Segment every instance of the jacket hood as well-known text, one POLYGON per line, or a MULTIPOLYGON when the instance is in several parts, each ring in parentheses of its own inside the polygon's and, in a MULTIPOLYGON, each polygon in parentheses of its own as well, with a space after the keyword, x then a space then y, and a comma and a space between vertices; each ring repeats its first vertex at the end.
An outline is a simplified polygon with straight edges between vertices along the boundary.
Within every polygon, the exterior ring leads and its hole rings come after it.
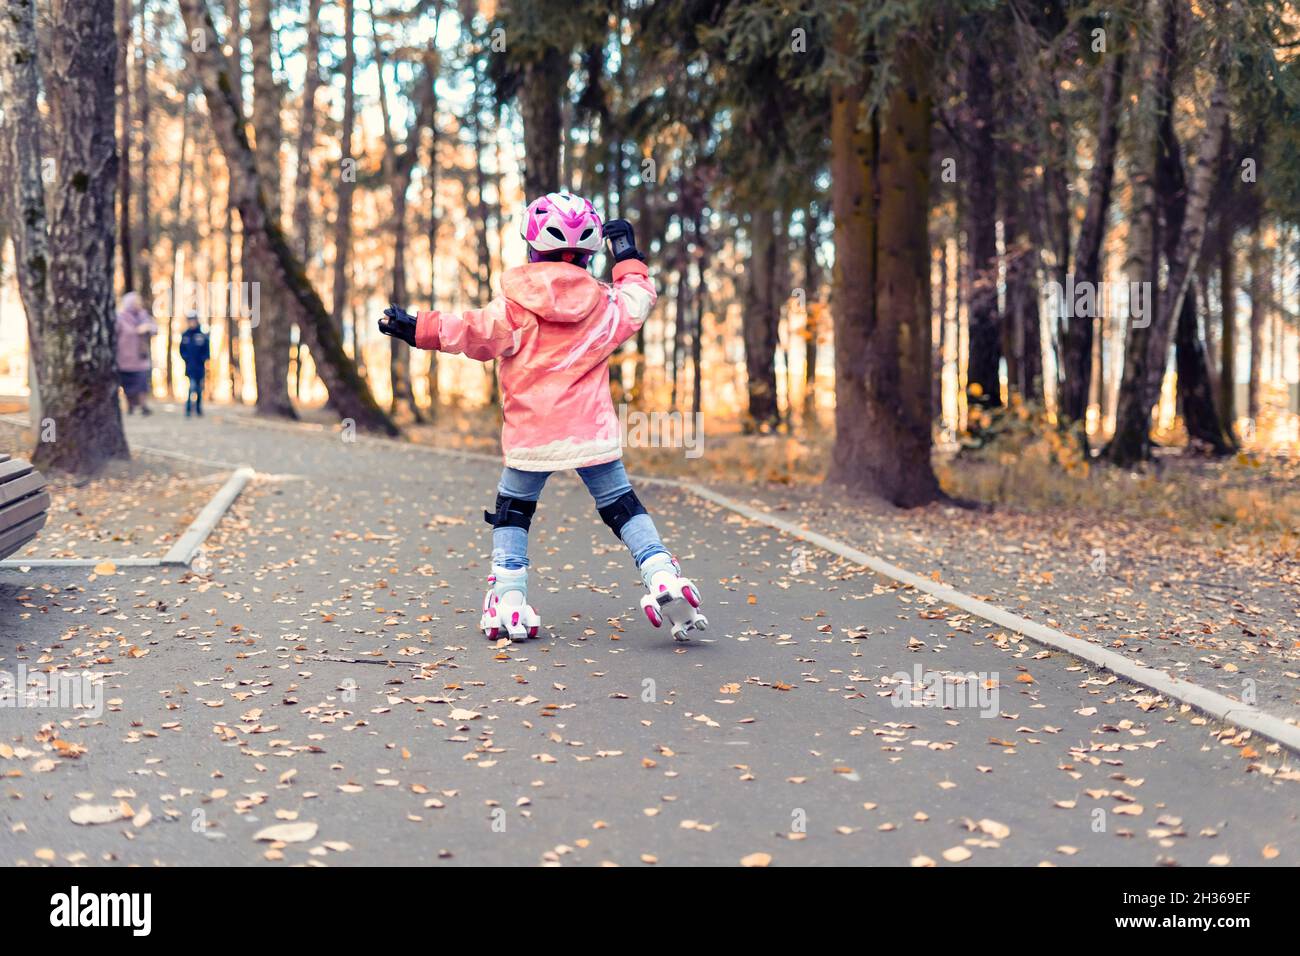
POLYGON ((507 298, 534 313, 542 320, 570 323, 581 321, 591 315, 605 298, 601 284, 593 275, 577 265, 561 262, 537 262, 508 269, 502 276, 502 290, 507 298))

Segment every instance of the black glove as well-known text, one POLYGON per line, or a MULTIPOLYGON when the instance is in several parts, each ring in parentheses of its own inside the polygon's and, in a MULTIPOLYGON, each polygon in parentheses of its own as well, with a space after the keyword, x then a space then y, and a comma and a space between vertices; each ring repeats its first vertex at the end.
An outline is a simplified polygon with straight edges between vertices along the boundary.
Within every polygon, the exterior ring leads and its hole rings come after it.
POLYGON ((609 253, 615 263, 621 262, 629 259, 636 259, 644 262, 646 258, 636 249, 633 228, 628 221, 621 219, 615 219, 605 223, 602 234, 608 244, 609 253))
POLYGON ((379 319, 378 326, 381 333, 399 338, 414 347, 417 322, 416 318, 397 305, 393 304, 389 308, 384 310, 384 318, 379 319))

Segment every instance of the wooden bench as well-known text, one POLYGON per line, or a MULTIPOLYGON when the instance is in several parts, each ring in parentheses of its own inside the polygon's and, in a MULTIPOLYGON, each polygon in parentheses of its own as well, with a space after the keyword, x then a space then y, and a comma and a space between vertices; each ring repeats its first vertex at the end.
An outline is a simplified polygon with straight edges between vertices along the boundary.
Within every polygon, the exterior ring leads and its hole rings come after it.
POLYGON ((46 523, 50 500, 44 477, 26 461, 0 453, 0 559, 7 557, 31 541, 46 523))

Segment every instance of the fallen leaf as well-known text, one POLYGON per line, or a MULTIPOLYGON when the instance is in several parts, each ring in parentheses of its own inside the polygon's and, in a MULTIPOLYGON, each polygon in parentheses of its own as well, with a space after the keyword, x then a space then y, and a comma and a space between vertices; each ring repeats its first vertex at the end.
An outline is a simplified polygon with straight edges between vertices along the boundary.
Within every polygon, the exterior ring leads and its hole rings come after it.
POLYGON ((318 825, 313 822, 297 822, 272 825, 264 828, 254 835, 255 841, 267 842, 298 843, 308 841, 314 838, 318 830, 318 825))

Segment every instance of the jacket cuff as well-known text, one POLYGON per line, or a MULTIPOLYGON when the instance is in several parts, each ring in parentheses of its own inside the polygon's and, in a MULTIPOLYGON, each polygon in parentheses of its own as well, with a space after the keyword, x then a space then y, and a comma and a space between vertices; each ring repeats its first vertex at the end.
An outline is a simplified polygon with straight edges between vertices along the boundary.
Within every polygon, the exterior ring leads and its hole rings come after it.
POLYGON ((416 348, 435 351, 439 348, 438 321, 439 313, 435 311, 422 311, 417 313, 417 321, 415 339, 416 348))
POLYGON ((648 268, 645 263, 635 258, 630 258, 617 263, 613 267, 612 273, 614 281, 617 281, 623 277, 630 274, 648 276, 648 268))

